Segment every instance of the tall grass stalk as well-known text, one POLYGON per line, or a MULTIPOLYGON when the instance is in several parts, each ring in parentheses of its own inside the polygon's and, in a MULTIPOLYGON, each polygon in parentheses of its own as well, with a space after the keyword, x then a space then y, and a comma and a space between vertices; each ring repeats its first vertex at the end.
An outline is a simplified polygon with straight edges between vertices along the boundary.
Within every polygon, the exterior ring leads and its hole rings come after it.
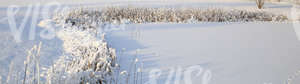
POLYGON ((28 76, 32 76, 30 74, 31 71, 29 71, 30 67, 33 71, 32 70, 33 74, 32 72, 33 76, 32 74, 33 78, 33 80, 32 81, 28 81, 28 82, 38 84, 40 84, 40 73, 39 68, 40 64, 39 66, 40 51, 42 44, 42 42, 40 42, 38 46, 36 45, 32 46, 34 47, 30 49, 27 54, 27 58, 25 62, 24 61, 25 66, 24 73, 23 84, 27 84, 26 83, 27 78, 32 79, 28 76))
POLYGON ((143 68, 144 66, 142 61, 141 66, 140 76, 141 74, 140 78, 141 76, 140 80, 140 84, 143 84, 143 68))
POLYGON ((125 48, 121 48, 123 49, 121 50, 120 55, 117 59, 119 64, 118 63, 117 70, 117 75, 115 84, 119 84, 117 83, 121 80, 118 79, 120 79, 120 75, 123 75, 119 73, 121 73, 121 68, 120 63, 121 65, 122 56, 124 56, 124 53, 126 49, 125 48))
POLYGON ((6 80, 6 84, 7 82, 8 84, 12 82, 11 81, 13 76, 14 71, 13 73, 14 69, 14 62, 11 62, 9 68, 9 72, 6 80))
POLYGON ((262 9, 264 5, 264 0, 256 0, 256 2, 258 9, 262 9))

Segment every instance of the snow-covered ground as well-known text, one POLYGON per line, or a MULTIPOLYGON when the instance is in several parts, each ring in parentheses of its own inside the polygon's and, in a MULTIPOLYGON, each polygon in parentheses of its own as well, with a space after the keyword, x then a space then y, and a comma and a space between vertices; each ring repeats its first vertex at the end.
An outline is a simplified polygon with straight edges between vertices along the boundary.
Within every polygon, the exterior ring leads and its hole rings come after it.
MULTIPOLYGON (((212 79, 210 84, 262 84, 266 83, 279 84, 283 84, 288 78, 291 75, 299 69, 299 56, 300 44, 294 32, 292 24, 253 23, 240 23, 242 24, 234 23, 230 24, 212 23, 205 24, 184 24, 180 25, 176 24, 166 24, 144 25, 132 25, 125 31, 120 31, 112 32, 108 37, 111 42, 112 46, 118 49, 127 48, 126 54, 129 56, 135 55, 136 49, 140 49, 138 57, 145 62, 144 68, 148 71, 155 69, 161 69, 163 71, 159 84, 164 84, 168 76, 173 68, 183 67, 183 70, 194 65, 200 65, 205 70, 210 70, 212 74, 212 79), (133 32, 139 32, 138 36, 133 32)), ((201 84, 202 75, 192 78, 194 83, 195 84, 201 84)))
MULTIPOLYGON (((106 38, 109 44, 112 48, 116 48, 117 54, 121 60, 121 68, 129 67, 135 56, 144 64, 142 82, 153 84, 155 81, 151 72, 161 72, 157 80, 159 84, 164 84, 170 80, 170 84, 176 84, 188 83, 184 80, 189 80, 188 75, 186 77, 186 70, 202 69, 201 75, 195 75, 199 70, 193 71, 191 81, 195 84, 203 84, 203 80, 208 80, 210 84, 283 84, 290 76, 294 76, 296 72, 300 70, 299 54, 300 44, 293 29, 294 26, 290 23, 200 23, 198 24, 134 24, 126 25, 125 30, 109 32, 106 38), (175 80, 178 78, 183 80, 179 82, 175 80)), ((24 62, 27 54, 27 50, 42 40, 43 44, 41 51, 41 67, 50 67, 63 53, 62 46, 62 41, 56 38, 50 39, 41 38, 39 34, 43 29, 37 26, 36 35, 34 40, 29 40, 29 34, 32 18, 26 23, 21 43, 16 43, 11 33, 9 23, 5 18, 7 11, 7 6, 14 5, 20 5, 23 7, 16 16, 17 25, 21 24, 23 18, 26 11, 26 6, 30 4, 34 5, 38 3, 46 4, 53 1, 47 0, 38 1, 34 0, 27 1, 11 0, 2 1, 0 3, 0 48, 3 48, 0 52, 0 78, 2 83, 6 82, 9 73, 17 73, 24 70, 24 62)), ((256 8, 255 2, 226 0, 213 0, 215 1, 202 0, 198 1, 194 0, 182 1, 178 0, 172 1, 168 0, 164 1, 157 1, 153 0, 139 1, 134 0, 130 1, 114 1, 90 0, 86 1, 78 0, 73 1, 67 0, 57 0, 57 2, 69 5, 73 7, 86 6, 98 8, 108 6, 125 6, 148 7, 196 8, 227 8, 252 9, 256 8)), ((290 14, 291 4, 283 3, 267 3, 264 10, 268 10, 285 14, 290 14)), ((296 84, 300 83, 300 78, 295 78, 291 84, 296 84)), ((39 17, 38 22, 43 19, 39 17)))

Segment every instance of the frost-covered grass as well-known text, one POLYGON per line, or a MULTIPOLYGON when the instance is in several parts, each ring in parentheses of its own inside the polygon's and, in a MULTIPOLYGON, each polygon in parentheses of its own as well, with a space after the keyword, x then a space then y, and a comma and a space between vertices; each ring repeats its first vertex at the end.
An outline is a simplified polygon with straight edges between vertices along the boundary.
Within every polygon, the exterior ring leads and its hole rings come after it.
MULTIPOLYGON (((140 23, 187 23, 210 22, 257 22, 261 21, 274 22, 281 22, 288 21, 288 20, 287 16, 278 14, 273 14, 273 13, 262 10, 249 10, 227 9, 222 9, 216 8, 208 9, 194 8, 190 9, 186 8, 187 9, 181 8, 183 9, 177 8, 179 9, 173 8, 125 8, 111 7, 107 7, 109 8, 104 8, 101 10, 93 10, 77 9, 69 12, 65 18, 64 18, 66 23, 71 23, 72 25, 93 24, 98 25, 96 24, 109 23, 113 24, 140 23), (80 18, 82 19, 77 19, 80 18)), ((88 27, 82 27, 84 29, 88 27)))
POLYGON ((40 57, 40 52, 42 45, 42 43, 38 44, 40 45, 34 45, 33 48, 28 51, 27 58, 25 62, 24 63, 25 66, 24 69, 25 67, 24 71, 23 84, 27 84, 32 83, 40 84, 40 59, 39 61, 40 57))
MULTIPOLYGON (((133 67, 134 71, 120 70, 120 64, 118 64, 118 59, 116 55, 116 51, 113 47, 112 49, 105 40, 105 32, 97 31, 103 27, 103 23, 99 23, 100 21, 93 17, 82 17, 79 15, 73 17, 73 15, 76 15, 81 12, 75 12, 71 13, 60 13, 58 16, 54 17, 52 21, 46 21, 49 22, 54 22, 57 28, 57 37, 63 41, 64 55, 59 58, 55 63, 55 64, 48 69, 46 78, 48 83, 58 84, 62 83, 71 84, 84 84, 88 83, 93 84, 110 84, 115 83, 113 84, 127 83, 132 80, 137 81, 138 77, 137 74, 133 74, 134 79, 129 79, 132 73, 136 73, 137 67, 133 67), (73 22, 65 22, 69 16, 72 16, 73 22)), ((133 64, 136 64, 136 60, 133 64)), ((136 66, 138 65, 133 65, 136 66)))
POLYGON ((31 48, 26 50, 27 52, 26 60, 24 62, 24 67, 21 67, 24 69, 17 71, 18 70, 14 70, 16 69, 18 69, 14 66, 15 62, 11 62, 10 67, 9 65, 9 70, 7 78, 3 81, 1 82, 0 80, 0 83, 11 84, 41 84, 40 79, 40 52, 42 45, 41 41, 39 45, 35 45, 31 48))
MULTIPOLYGON (((39 46, 35 46, 31 49, 28 52, 27 60, 25 60, 24 65, 24 74, 9 74, 8 78, 15 78, 13 79, 8 79, 7 83, 13 83, 20 84, 18 83, 29 84, 34 83, 38 84, 42 83, 53 84, 87 84, 85 83, 94 84, 121 84, 125 83, 129 84, 131 80, 132 81, 139 82, 138 79, 140 79, 139 75, 140 71, 137 64, 137 59, 133 62, 129 71, 120 69, 120 65, 118 64, 118 60, 116 55, 116 51, 113 47, 112 49, 105 40, 105 32, 97 32, 97 28, 101 28, 101 25, 89 24, 81 24, 73 25, 69 23, 64 22, 67 15, 63 15, 60 17, 56 17, 55 20, 50 19, 41 21, 44 25, 40 24, 39 26, 44 27, 52 27, 56 28, 56 35, 63 43, 63 54, 60 58, 56 60, 54 64, 48 68, 42 68, 46 71, 40 73, 39 57, 40 55, 39 53, 42 48, 43 50, 41 43, 39 46)), ((87 20, 91 20, 90 23, 94 23, 98 21, 93 21, 91 17, 86 18, 73 18, 78 20, 78 22, 85 19, 87 20)), ((13 67, 10 68, 13 69, 13 67)))
POLYGON ((93 83, 91 84, 100 83, 108 83, 114 73, 113 72, 117 65, 115 60, 116 58, 115 50, 112 48, 108 47, 107 43, 103 39, 99 39, 95 38, 94 34, 92 34, 88 31, 77 30, 76 28, 67 28, 60 30, 57 35, 64 42, 63 45, 65 53, 65 55, 60 58, 48 71, 47 82, 54 83, 93 83))
POLYGON ((74 27, 76 26, 71 26, 62 29, 57 32, 57 36, 63 41, 63 46, 65 54, 58 59, 55 64, 48 69, 46 79, 47 79, 46 83, 57 84, 86 84, 86 83, 93 84, 121 84, 125 83, 129 84, 129 81, 135 81, 135 83, 133 84, 137 84, 138 80, 141 79, 138 73, 141 73, 139 66, 137 64, 139 59, 136 59, 132 62, 130 70, 121 70, 119 62, 117 58, 115 49, 108 46, 108 44, 105 40, 104 33, 101 37, 97 37, 94 30, 84 30, 74 27), (134 79, 129 79, 132 78, 134 79))

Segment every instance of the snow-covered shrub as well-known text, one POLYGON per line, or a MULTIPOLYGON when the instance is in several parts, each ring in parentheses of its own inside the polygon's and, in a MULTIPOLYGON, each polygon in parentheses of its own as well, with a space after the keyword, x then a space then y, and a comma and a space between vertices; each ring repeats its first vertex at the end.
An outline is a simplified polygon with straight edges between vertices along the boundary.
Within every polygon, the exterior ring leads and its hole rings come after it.
POLYGON ((256 0, 257 7, 260 9, 263 8, 264 2, 264 0, 256 0))

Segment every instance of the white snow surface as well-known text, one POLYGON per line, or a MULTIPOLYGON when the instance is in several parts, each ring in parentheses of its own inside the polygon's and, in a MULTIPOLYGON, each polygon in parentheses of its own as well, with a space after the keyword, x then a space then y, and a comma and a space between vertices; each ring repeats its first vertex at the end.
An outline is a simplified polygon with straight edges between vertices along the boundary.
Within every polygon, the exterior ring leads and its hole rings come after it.
MULTIPOLYGON (((292 24, 255 23, 241 23, 243 24, 235 23, 228 24, 218 23, 209 23, 205 24, 162 24, 130 25, 126 31, 116 31, 111 33, 108 37, 112 46, 118 50, 126 48, 126 55, 129 56, 135 55, 137 48, 139 51, 138 58, 144 62, 145 74, 152 70, 159 69, 163 70, 162 74, 158 80, 158 84, 164 84, 172 68, 181 67, 185 69, 191 66, 199 65, 206 70, 210 70, 212 74, 212 78, 209 84, 262 84, 266 83, 279 84, 285 84, 289 76, 291 76, 300 69, 299 56, 300 44, 293 29, 292 24)), ((194 84, 202 84, 201 77, 194 76, 192 79, 194 84)), ((299 77, 292 81, 295 84, 299 83, 299 77)), ((152 79, 145 75, 145 80, 152 79)), ((174 80, 170 83, 173 84, 174 80)), ((125 63, 121 63, 121 65, 125 63)))
MULTIPOLYGON (((118 31, 110 32, 107 36, 108 43, 119 52, 125 49, 124 54, 118 54, 123 60, 121 66, 127 67, 131 61, 132 56, 135 56, 137 50, 139 51, 138 56, 139 60, 144 63, 144 69, 143 83, 149 81, 149 71, 156 69, 160 69, 164 71, 158 80, 158 84, 165 84, 170 68, 181 67, 184 69, 194 65, 200 65, 203 69, 211 71, 212 77, 210 84, 283 84, 291 75, 300 70, 299 54, 300 45, 293 28, 292 24, 280 23, 249 23, 245 24, 235 23, 204 23, 202 24, 154 24, 128 25, 125 31, 118 31)), ((16 43, 11 35, 7 20, 3 19, 6 15, 6 7, 10 5, 18 5, 25 6, 29 4, 35 4, 39 2, 46 4, 53 1, 47 0, 26 0, 22 1, 18 0, 2 0, 0 3, 0 48, 3 48, 0 52, 0 82, 5 82, 9 72, 15 73, 23 70, 23 63, 26 57, 26 50, 41 41, 44 43, 41 52, 41 67, 50 67, 62 54, 62 41, 56 38, 49 40, 41 38, 37 35, 35 40, 26 40, 29 34, 25 33, 22 36, 24 40, 22 43, 16 43), (15 67, 9 70, 10 66, 15 67)), ((93 7, 102 7, 110 4, 120 6, 126 6, 161 7, 172 7, 176 8, 185 7, 205 7, 244 8, 255 8, 255 3, 242 1, 234 2, 230 0, 224 0, 206 1, 181 1, 177 0, 173 2, 171 1, 140 1, 141 4, 135 4, 138 2, 132 1, 108 1, 90 0, 86 1, 78 0, 74 1, 66 0, 56 0, 64 4, 87 4, 93 7)), ((266 7, 274 12, 289 13, 291 5, 287 4, 274 4, 268 3, 266 7)), ((192 80, 193 84, 202 84, 201 77, 194 76, 192 80)), ((22 13, 17 16, 17 21, 21 22, 23 16, 22 13)), ((296 77, 292 84, 298 84, 300 79, 296 77)), ((29 31, 30 25, 26 25, 24 33, 29 31)), ((42 29, 38 27, 36 32, 39 33, 42 29)))

